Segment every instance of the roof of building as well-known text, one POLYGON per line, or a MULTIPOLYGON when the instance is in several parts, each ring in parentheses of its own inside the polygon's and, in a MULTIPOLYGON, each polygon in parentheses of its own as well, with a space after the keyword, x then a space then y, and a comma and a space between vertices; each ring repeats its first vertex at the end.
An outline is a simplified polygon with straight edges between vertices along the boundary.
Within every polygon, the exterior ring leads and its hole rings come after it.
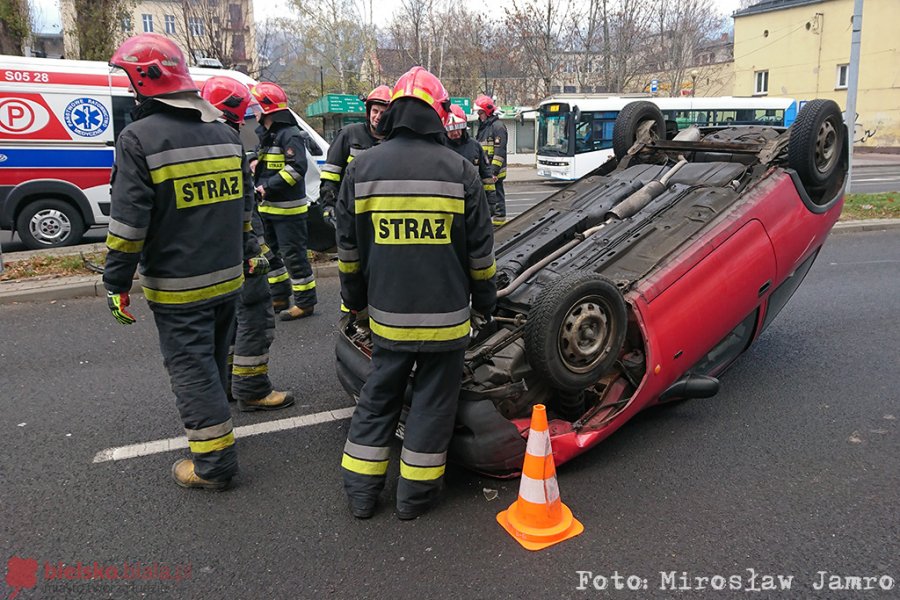
POLYGON ((827 0, 766 0, 748 7, 734 12, 733 17, 739 17, 768 12, 801 6, 821 3, 827 0))

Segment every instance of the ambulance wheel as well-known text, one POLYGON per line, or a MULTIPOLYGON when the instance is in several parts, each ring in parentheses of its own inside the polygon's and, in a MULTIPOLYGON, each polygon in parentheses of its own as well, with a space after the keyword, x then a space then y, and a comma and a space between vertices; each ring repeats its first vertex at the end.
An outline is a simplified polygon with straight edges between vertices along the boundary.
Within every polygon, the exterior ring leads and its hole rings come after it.
POLYGON ((17 232, 24 245, 30 249, 44 249, 77 244, 81 240, 85 227, 84 222, 77 208, 64 201, 56 199, 43 199, 29 202, 19 215, 16 224, 17 232))
POLYGON ((611 281, 593 272, 571 272, 552 282, 543 290, 530 312, 525 328, 526 356, 531 367, 546 381, 556 389, 568 392, 578 392, 596 383, 613 365, 618 358, 625 340, 627 324, 626 304, 621 294, 611 281))

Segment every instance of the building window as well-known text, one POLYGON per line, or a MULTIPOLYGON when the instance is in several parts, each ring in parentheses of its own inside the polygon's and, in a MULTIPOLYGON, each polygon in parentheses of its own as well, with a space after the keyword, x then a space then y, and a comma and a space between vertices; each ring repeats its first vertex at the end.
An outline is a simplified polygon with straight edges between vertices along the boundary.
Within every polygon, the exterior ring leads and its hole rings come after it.
POLYGON ((835 89, 847 89, 848 85, 849 64, 842 64, 837 66, 836 76, 836 80, 835 89))
POLYGON ((121 31, 125 33, 130 33, 132 30, 132 23, 131 16, 124 16, 121 20, 121 31))
POLYGON ((191 36, 202 36, 205 32, 205 28, 204 23, 202 19, 198 17, 189 17, 189 28, 191 36))
POLYGON ((168 34, 176 34, 176 23, 174 15, 164 15, 165 33, 168 34))
POLYGON ((754 95, 765 95, 768 93, 769 75, 768 70, 763 71, 755 71, 755 86, 754 95))
POLYGON ((153 32, 153 16, 150 14, 142 14, 142 18, 143 30, 145 33, 149 33, 153 32))

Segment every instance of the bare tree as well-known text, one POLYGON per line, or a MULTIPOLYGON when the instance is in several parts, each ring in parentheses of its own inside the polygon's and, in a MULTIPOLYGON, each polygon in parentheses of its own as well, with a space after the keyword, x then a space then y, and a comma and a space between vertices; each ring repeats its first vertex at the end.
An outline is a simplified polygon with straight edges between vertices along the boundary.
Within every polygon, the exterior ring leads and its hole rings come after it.
POLYGON ((648 45, 657 52, 657 70, 662 73, 671 85, 670 94, 675 96, 680 94, 686 79, 687 74, 695 60, 695 50, 702 41, 710 38, 720 23, 721 17, 712 5, 711 0, 684 0, 674 3, 664 0, 655 0, 654 14, 655 28, 655 43, 648 45))
POLYGON ((121 38, 121 22, 128 17, 132 4, 131 0, 74 0, 73 4, 74 12, 74 37, 77 43, 77 58, 84 60, 96 60, 105 61, 109 59, 121 38))
POLYGON ((539 86, 536 90, 541 94, 546 95, 550 93, 553 81, 563 68, 562 59, 563 41, 571 32, 569 16, 571 4, 569 0, 562 1, 550 0, 513 0, 511 8, 505 9, 506 17, 506 26, 517 44, 517 53, 522 60, 522 68, 539 86))
POLYGON ((23 55, 25 42, 31 31, 31 13, 27 0, 0 0, 0 54, 17 55, 23 55))
POLYGON ((336 77, 338 90, 342 92, 360 92, 362 88, 360 74, 367 48, 373 47, 374 29, 364 20, 365 6, 354 0, 293 0, 294 6, 300 16, 301 29, 295 33, 296 43, 307 55, 306 60, 323 68, 327 68, 336 77))

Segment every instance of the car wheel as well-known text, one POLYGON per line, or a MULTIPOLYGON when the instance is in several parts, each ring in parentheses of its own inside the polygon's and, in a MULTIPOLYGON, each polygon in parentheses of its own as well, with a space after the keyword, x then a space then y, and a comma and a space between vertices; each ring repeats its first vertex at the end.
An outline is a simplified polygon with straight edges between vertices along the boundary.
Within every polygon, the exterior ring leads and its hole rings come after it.
POLYGON ((816 99, 806 103, 800 111, 796 120, 791 126, 788 153, 788 160, 790 167, 796 170, 802 182, 808 187, 816 188, 827 185, 839 168, 844 145, 846 143, 843 117, 839 107, 833 100, 816 99))
POLYGON ((17 231, 24 245, 31 249, 44 249, 77 244, 81 239, 84 232, 84 222, 77 208, 64 201, 56 199, 44 199, 31 202, 27 204, 18 217, 16 225, 17 231))
POLYGON ((624 342, 627 324, 626 308, 624 298, 612 282, 596 273, 575 272, 564 275, 545 288, 531 310, 525 328, 526 353, 529 363, 536 373, 557 389, 572 392, 584 389, 594 384, 617 360, 624 342))
POLYGON ((637 138, 639 128, 645 121, 654 121, 650 134, 656 139, 665 139, 666 126, 664 116, 660 110, 654 103, 647 101, 639 101, 627 104, 618 114, 614 123, 613 136, 613 148, 616 159, 622 159, 634 144, 637 138))

